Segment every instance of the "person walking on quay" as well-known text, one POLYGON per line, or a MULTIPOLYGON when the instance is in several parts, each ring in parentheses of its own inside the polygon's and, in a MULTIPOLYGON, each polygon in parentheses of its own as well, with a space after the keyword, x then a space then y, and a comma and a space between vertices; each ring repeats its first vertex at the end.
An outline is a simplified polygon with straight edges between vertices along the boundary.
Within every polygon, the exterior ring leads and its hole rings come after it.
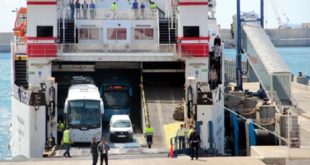
POLYGON ((98 160, 98 144, 96 138, 97 137, 93 137, 91 144, 91 148, 92 160, 92 165, 96 165, 98 160))
POLYGON ((154 129, 149 125, 151 124, 148 124, 144 131, 144 132, 146 139, 148 148, 151 148, 152 142, 154 131, 154 129))
POLYGON ((179 149, 184 149, 185 147, 185 129, 183 124, 181 124, 179 129, 177 130, 177 134, 176 134, 179 144, 179 149))
POLYGON ((98 146, 98 150, 100 154, 100 165, 104 164, 103 163, 103 158, 105 161, 105 165, 108 165, 108 150, 110 149, 108 144, 106 142, 104 138, 102 138, 101 141, 98 146))
POLYGON ((195 156, 197 161, 198 157, 198 153, 201 140, 200 137, 199 133, 197 132, 195 128, 194 129, 192 133, 191 133, 189 138, 190 144, 190 152, 191 160, 193 160, 195 154, 195 156))
POLYGON ((70 153, 71 141, 71 137, 69 127, 67 127, 63 134, 63 143, 65 147, 65 153, 63 155, 64 157, 68 157, 71 158, 70 153))

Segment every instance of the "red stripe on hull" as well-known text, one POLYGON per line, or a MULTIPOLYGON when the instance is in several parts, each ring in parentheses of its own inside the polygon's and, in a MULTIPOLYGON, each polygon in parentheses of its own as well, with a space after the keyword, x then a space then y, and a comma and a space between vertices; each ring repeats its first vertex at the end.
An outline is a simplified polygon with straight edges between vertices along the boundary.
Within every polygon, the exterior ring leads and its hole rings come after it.
POLYGON ((57 5, 57 2, 53 1, 31 1, 26 3, 28 4, 26 5, 57 5))
POLYGON ((178 5, 181 6, 201 6, 208 5, 208 2, 179 2, 178 5))

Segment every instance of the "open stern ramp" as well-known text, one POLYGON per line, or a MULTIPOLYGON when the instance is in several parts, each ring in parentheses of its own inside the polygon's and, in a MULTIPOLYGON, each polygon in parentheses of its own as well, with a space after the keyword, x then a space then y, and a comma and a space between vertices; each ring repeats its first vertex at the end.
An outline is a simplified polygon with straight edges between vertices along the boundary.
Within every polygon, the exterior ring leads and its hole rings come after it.
MULTIPOLYGON (((291 73, 288 67, 280 56, 269 38, 262 27, 257 23, 246 23, 242 26, 243 32, 243 47, 249 60, 249 62, 253 69, 262 86, 266 92, 267 96, 278 105, 286 105, 290 104, 291 100, 291 73)), ((278 108, 282 109, 281 107, 278 108)))
MULTIPOLYGON (((166 148, 168 142, 167 141, 167 137, 170 141, 170 139, 164 130, 164 126, 168 124, 172 124, 177 122, 177 121, 173 119, 173 115, 175 108, 181 104, 183 104, 182 100, 184 93, 183 88, 181 87, 152 87, 146 86, 145 90, 145 94, 147 106, 149 117, 150 123, 154 129, 155 131, 154 130, 153 144, 154 148, 166 148)), ((177 131, 175 130, 174 129, 173 133, 177 131)))

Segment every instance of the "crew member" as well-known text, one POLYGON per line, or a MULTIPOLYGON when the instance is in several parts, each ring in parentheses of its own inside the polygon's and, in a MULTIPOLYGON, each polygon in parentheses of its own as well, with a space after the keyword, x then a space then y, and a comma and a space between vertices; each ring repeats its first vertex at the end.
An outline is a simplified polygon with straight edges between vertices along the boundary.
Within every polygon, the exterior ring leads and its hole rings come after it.
POLYGON ((184 149, 185 147, 185 129, 183 124, 181 124, 179 129, 177 130, 177 134, 176 134, 179 144, 179 149, 184 149))
POLYGON ((71 137, 69 127, 67 127, 63 134, 63 143, 65 147, 65 153, 63 155, 64 157, 68 157, 71 158, 70 153, 71 141, 71 137))
POLYGON ((59 120, 57 124, 57 141, 58 145, 61 145, 61 140, 63 137, 63 132, 65 128, 65 126, 63 122, 61 121, 63 120, 59 120))
POLYGON ((199 133, 197 132, 195 128, 194 128, 193 132, 190 135, 189 142, 190 140, 190 149, 191 147, 190 153, 191 159, 192 161, 194 157, 194 153, 197 161, 198 157, 198 152, 201 140, 200 137, 199 133))
POLYGON ((151 124, 148 124, 144 131, 144 132, 146 139, 148 148, 151 148, 152 142, 152 138, 154 133, 154 129, 149 125, 151 124))

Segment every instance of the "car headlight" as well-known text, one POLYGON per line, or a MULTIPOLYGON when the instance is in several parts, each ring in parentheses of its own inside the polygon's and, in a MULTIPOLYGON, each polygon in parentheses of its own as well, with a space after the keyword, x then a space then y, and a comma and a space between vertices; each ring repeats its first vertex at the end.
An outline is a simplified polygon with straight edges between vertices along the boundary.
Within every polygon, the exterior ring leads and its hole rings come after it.
POLYGON ((133 132, 133 130, 131 129, 128 131, 131 135, 133 132))
POLYGON ((110 134, 114 134, 116 132, 114 130, 110 130, 110 134))

